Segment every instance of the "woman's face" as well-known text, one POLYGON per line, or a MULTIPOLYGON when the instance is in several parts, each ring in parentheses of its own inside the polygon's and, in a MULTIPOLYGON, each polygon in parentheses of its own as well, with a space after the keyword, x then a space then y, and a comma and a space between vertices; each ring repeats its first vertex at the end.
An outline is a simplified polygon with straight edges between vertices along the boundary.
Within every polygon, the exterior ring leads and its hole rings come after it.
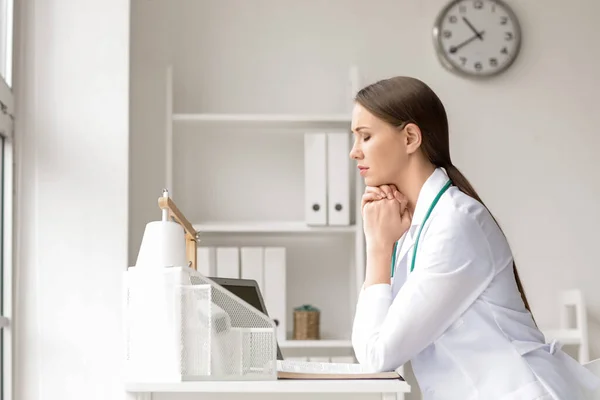
POLYGON ((361 175, 365 179, 365 186, 379 186, 396 182, 406 168, 408 160, 407 142, 405 129, 401 131, 373 115, 359 104, 355 104, 352 116, 352 130, 354 134, 354 143, 349 156, 356 161, 361 175))

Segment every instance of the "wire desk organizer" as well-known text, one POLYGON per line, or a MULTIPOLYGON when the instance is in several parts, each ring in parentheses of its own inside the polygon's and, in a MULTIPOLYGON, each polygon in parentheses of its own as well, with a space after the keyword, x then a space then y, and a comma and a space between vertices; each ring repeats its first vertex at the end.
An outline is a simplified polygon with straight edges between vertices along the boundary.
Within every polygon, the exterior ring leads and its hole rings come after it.
POLYGON ((165 215, 179 223, 185 231, 186 254, 189 265, 158 268, 130 267, 124 274, 123 313, 125 332, 125 370, 126 382, 175 382, 199 380, 277 380, 276 328, 273 321, 250 305, 197 271, 196 257, 198 234, 170 198, 164 196, 159 199, 159 206, 165 215))

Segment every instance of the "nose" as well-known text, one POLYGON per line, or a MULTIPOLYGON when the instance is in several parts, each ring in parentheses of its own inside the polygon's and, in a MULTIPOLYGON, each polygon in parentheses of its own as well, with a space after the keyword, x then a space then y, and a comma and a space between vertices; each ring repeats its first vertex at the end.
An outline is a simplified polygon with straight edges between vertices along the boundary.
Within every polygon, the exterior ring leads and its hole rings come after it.
POLYGON ((356 160, 360 159, 364 157, 364 155, 362 152, 362 151, 357 144, 356 140, 349 154, 349 157, 352 159, 356 160))

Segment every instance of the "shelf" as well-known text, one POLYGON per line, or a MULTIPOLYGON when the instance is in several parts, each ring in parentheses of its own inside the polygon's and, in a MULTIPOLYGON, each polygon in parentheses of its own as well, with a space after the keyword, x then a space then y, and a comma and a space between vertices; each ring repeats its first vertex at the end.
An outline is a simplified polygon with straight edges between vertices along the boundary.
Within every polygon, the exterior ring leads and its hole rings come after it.
POLYGON ((352 233, 356 232, 356 225, 340 226, 308 226, 304 221, 275 221, 273 222, 243 222, 239 223, 217 222, 210 222, 194 224, 192 225, 200 234, 205 233, 352 233))
POLYGON ((352 348, 352 344, 350 340, 287 340, 278 344, 282 349, 289 348, 287 349, 296 348, 324 348, 328 349, 339 348, 352 348))
POLYGON ((225 393, 395 393, 410 393, 410 387, 405 381, 397 380, 273 380, 271 381, 205 381, 162 383, 127 383, 125 387, 127 392, 178 393, 214 393, 218 392, 225 393))
POLYGON ((351 120, 350 114, 210 114, 181 113, 177 114, 173 114, 173 121, 202 122, 226 122, 269 123, 279 123, 283 122, 288 123, 345 123, 349 124, 351 120))

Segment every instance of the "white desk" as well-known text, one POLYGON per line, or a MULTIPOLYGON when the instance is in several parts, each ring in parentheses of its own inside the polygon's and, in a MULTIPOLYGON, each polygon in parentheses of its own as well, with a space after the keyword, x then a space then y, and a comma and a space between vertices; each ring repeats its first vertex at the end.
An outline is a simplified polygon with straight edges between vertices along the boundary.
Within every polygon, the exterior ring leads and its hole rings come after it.
POLYGON ((410 392, 410 385, 403 381, 397 380, 278 380, 276 381, 215 381, 168 383, 128 383, 125 387, 129 395, 127 400, 151 400, 153 393, 275 393, 376 393, 381 394, 381 400, 404 400, 404 394, 410 392))

